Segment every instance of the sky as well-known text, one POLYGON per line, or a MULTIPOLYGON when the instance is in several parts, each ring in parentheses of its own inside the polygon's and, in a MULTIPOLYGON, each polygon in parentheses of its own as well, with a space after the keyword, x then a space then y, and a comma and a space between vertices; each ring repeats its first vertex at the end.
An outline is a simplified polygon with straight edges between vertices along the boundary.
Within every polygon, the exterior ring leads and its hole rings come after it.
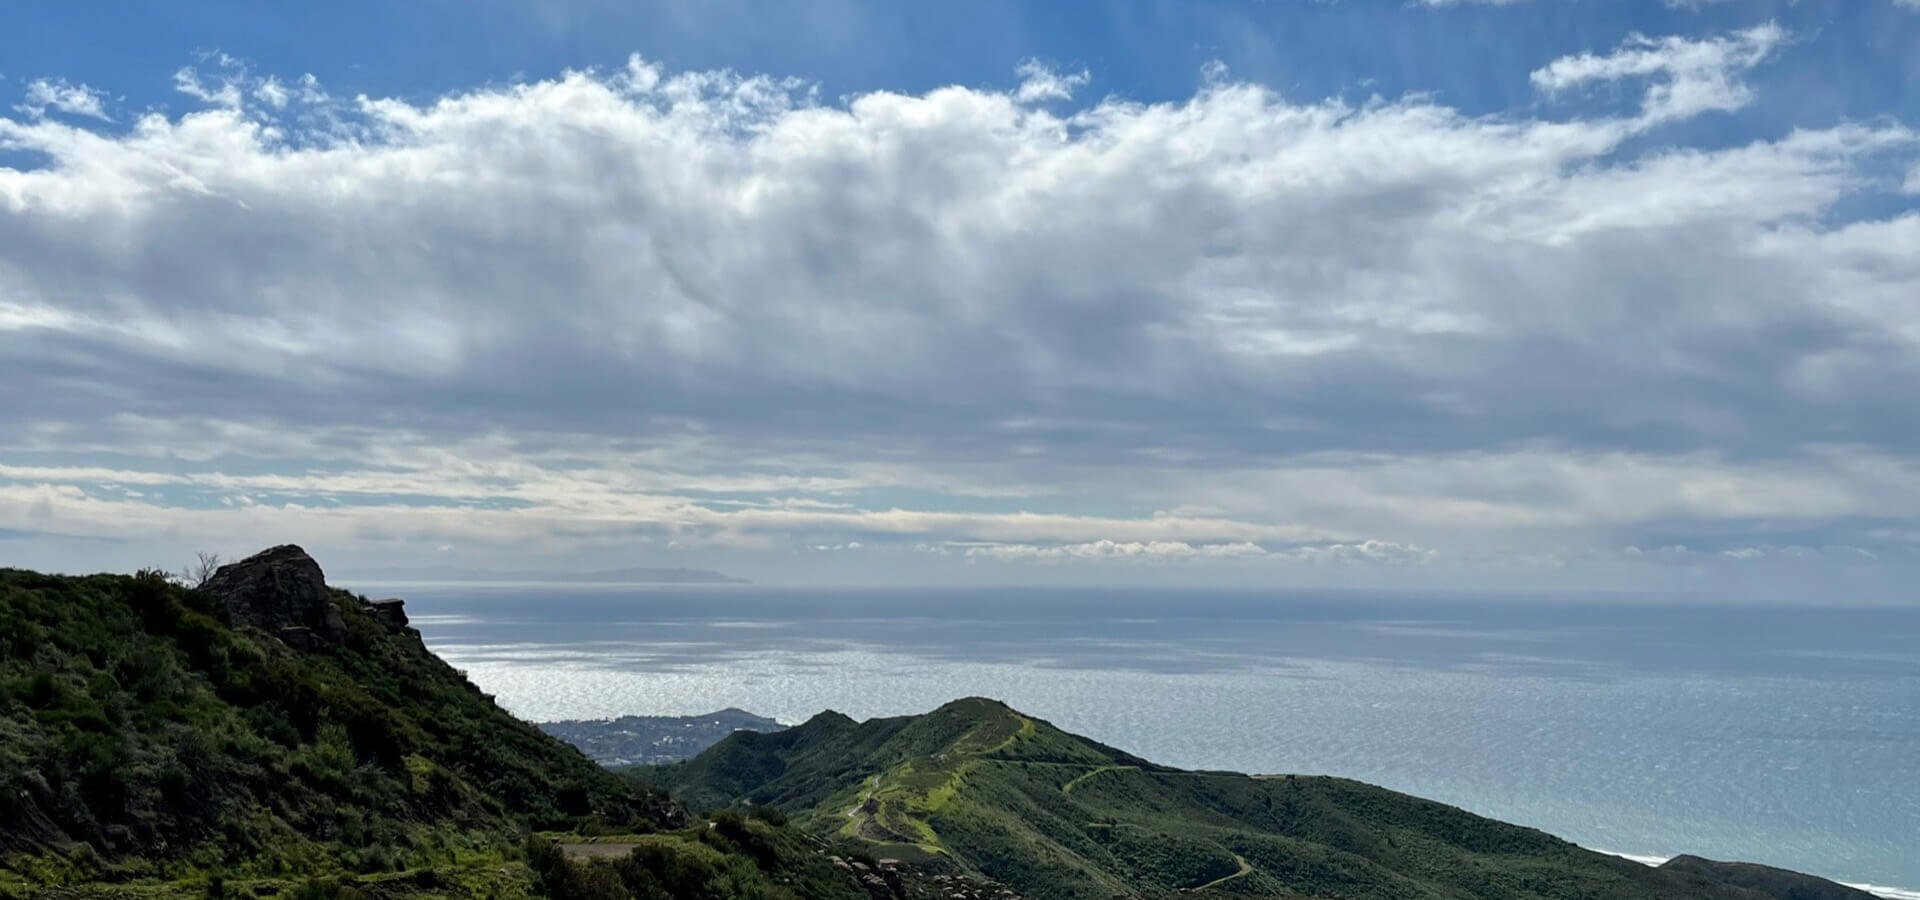
POLYGON ((420 0, 408 3, 10 4, 0 34, 0 564, 66 572, 184 566, 198 550, 238 556, 277 542, 302 543, 333 573, 696 566, 776 584, 1145 584, 1684 593, 1741 602, 1913 603, 1920 542, 1920 0, 1412 0, 975 3, 420 0))

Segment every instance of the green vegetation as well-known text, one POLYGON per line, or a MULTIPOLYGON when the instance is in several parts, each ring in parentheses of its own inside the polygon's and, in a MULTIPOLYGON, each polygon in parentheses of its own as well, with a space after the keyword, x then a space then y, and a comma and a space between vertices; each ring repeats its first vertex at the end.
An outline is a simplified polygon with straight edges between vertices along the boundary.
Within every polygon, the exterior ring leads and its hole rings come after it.
POLYGON ((1864 892, 1823 879, 1783 869, 1750 863, 1712 861, 1694 856, 1682 855, 1669 860, 1661 868, 1671 872, 1685 872, 1724 883, 1749 888, 1782 900, 1854 900, 1864 896, 1864 892))
POLYGON ((758 809, 746 814, 731 810, 716 811, 691 828, 673 832, 585 840, 576 835, 541 835, 530 839, 527 852, 540 889, 549 896, 569 900, 633 897, 642 900, 733 900, 738 897, 770 900, 924 900, 997 896, 1000 892, 975 880, 955 877, 939 868, 910 868, 877 859, 869 853, 788 828, 776 810, 758 809))
POLYGON ((567 827, 587 821, 654 827, 675 821, 671 806, 510 716, 422 646, 415 633, 383 624, 362 611, 363 600, 340 591, 330 595, 346 626, 343 641, 322 651, 301 652, 257 631, 233 628, 206 596, 181 589, 156 572, 69 578, 0 569, 0 851, 15 883, 194 878, 218 872, 227 883, 300 874, 372 874, 499 858, 525 827, 567 827))
POLYGON ((987 699, 954 702, 925 716, 855 722, 832 712, 777 735, 736 734, 687 763, 647 770, 656 783, 706 802, 778 803, 814 832, 857 838, 890 855, 910 850, 1001 882, 1035 898, 1159 897, 1179 893, 1225 896, 1359 898, 1693 898, 1739 900, 1789 896, 1734 882, 1713 871, 1653 868, 1586 850, 1541 832, 1478 817, 1458 809, 1344 779, 1184 771, 1163 767, 1067 733, 987 699))
POLYGON ((851 869, 837 866, 826 842, 787 827, 778 811, 693 817, 652 789, 596 765, 571 747, 514 718, 429 651, 394 608, 382 614, 360 597, 323 587, 317 566, 296 548, 276 548, 277 556, 230 583, 298 593, 300 577, 313 586, 303 597, 267 596, 248 607, 249 598, 183 589, 161 572, 71 578, 0 569, 0 896, 207 897, 685 897, 706 898, 869 897, 851 869), (604 858, 569 861, 559 846, 582 847, 597 841, 630 842, 604 858), (278 620, 294 614, 325 625, 325 634, 278 620))

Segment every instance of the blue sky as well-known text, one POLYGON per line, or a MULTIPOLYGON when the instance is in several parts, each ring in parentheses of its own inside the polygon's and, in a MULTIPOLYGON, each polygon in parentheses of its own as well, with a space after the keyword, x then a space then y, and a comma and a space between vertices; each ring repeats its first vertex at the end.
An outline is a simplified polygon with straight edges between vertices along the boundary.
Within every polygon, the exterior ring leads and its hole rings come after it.
MULTIPOLYGON (((1769 68, 1748 77, 1768 98, 1734 117, 1750 129, 1829 125, 1840 119, 1914 113, 1920 66, 1913 9, 1894 0, 1705 0, 1695 3, 1528 0, 1523 3, 1312 2, 1012 3, 949 4, 689 2, 425 2, 279 5, 214 1, 182 7, 89 2, 26 5, 11 11, 3 73, 18 79, 54 74, 91 80, 134 106, 184 109, 170 79, 183 64, 208 51, 227 52, 285 80, 311 72, 336 91, 426 101, 438 95, 594 66, 620 66, 634 52, 676 71, 722 69, 804 78, 830 97, 876 90, 921 92, 949 84, 1009 87, 1018 64, 1033 59, 1098 75, 1089 92, 1152 102, 1189 96, 1203 66, 1220 61, 1234 74, 1298 98, 1427 92, 1468 113, 1509 112, 1539 103, 1525 77, 1545 59, 1613 46, 1626 34, 1711 34, 1774 20, 1797 36, 1769 68)), ((1727 137, 1753 132, 1709 127, 1727 137)))
POLYGON ((1920 546, 1920 136, 1920 6, 1907 0, 1347 2, 1037 4, 743 3, 17 5, 0 40, 0 530, 0 563, 63 569, 121 568, 297 540, 336 570, 702 565, 779 583, 1163 583, 1706 591, 1736 598, 1905 600, 1920 546))

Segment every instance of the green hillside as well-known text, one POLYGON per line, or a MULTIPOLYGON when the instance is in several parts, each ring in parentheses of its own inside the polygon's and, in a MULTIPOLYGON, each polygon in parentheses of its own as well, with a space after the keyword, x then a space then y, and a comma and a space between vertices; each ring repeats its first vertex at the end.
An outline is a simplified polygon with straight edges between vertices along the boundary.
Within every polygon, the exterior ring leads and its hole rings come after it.
POLYGON ((872 861, 781 824, 777 814, 693 816, 655 791, 594 764, 572 747, 511 716, 425 647, 397 601, 373 602, 326 586, 319 566, 297 547, 279 547, 222 570, 197 589, 187 590, 160 573, 66 577, 0 569, 0 896, 115 897, 294 896, 299 898, 429 896, 869 900, 918 895, 915 873, 879 873, 872 861))
MULTIPOLYGON (((710 803, 737 801, 781 805, 816 832, 865 840, 877 855, 943 860, 1004 882, 1031 897, 1085 900, 1195 894, 1248 897, 1405 898, 1695 898, 1737 900, 1795 896, 1703 866, 1657 869, 1586 850, 1543 833, 1346 779, 1183 771, 1157 765, 1065 732, 992 701, 975 698, 953 702, 927 715, 857 722, 830 712, 780 734, 735 734, 688 763, 652 769, 651 777, 682 794, 710 803)), ((1821 896, 1866 898, 1866 894, 1810 878, 1839 892, 1821 896)))

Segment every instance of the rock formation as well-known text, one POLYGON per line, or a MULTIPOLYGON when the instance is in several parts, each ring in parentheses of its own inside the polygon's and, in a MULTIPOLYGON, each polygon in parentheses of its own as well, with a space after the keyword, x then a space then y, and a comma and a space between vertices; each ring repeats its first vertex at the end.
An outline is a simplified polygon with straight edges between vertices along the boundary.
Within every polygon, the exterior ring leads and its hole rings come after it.
POLYGON ((236 625, 252 626, 277 636, 296 649, 308 650, 343 640, 347 629, 329 594, 321 568, 300 546, 282 544, 220 568, 198 589, 223 605, 236 625))
MULTIPOLYGON (((212 597, 226 609, 234 625, 254 627, 275 636, 296 649, 314 650, 343 641, 348 630, 319 566, 300 546, 282 544, 218 569, 198 590, 212 597)), ((410 626, 402 599, 390 598, 366 602, 363 610, 390 629, 401 630, 410 626)))
POLYGON ((409 621, 404 609, 404 601, 398 598, 387 598, 378 600, 369 601, 366 608, 373 617, 391 628, 399 629, 408 627, 409 621))

